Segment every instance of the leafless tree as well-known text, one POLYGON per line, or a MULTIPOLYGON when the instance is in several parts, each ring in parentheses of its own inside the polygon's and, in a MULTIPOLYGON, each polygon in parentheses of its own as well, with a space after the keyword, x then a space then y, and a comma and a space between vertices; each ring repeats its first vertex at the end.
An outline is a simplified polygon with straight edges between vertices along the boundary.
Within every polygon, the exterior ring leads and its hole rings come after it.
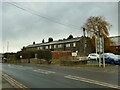
POLYGON ((111 25, 106 21, 104 17, 100 16, 93 16, 89 17, 84 25, 84 27, 86 30, 88 36, 91 37, 95 35, 96 34, 97 35, 101 35, 105 37, 109 36, 109 32, 111 25))

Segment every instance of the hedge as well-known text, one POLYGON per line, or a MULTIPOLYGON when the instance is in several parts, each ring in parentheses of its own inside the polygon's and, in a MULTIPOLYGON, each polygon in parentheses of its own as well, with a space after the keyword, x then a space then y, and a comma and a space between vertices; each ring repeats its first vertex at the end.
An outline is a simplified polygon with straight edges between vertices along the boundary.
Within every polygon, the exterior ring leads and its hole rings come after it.
POLYGON ((51 51, 49 50, 33 50, 35 51, 32 50, 30 51, 22 51, 15 53, 6 53, 5 52, 4 57, 8 59, 12 59, 13 57, 17 60, 20 60, 21 59, 20 56, 22 56, 22 59, 30 59, 33 58, 44 59, 48 61, 50 61, 50 59, 52 59, 51 51), (35 55, 36 55, 36 56, 35 57, 35 55))

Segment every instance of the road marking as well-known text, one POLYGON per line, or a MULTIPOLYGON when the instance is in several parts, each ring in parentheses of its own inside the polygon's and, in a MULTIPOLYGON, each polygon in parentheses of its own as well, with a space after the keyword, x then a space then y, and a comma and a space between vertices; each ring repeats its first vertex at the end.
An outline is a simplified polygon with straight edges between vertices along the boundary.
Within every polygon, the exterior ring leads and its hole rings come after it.
POLYGON ((22 69, 20 70, 26 70, 26 68, 13 66, 9 66, 9 68, 20 69, 18 70, 22 69))
POLYGON ((3 74, 3 78, 10 83, 13 87, 18 88, 25 90, 29 90, 28 87, 27 87, 19 82, 15 80, 6 74, 3 74))
POLYGON ((113 88, 115 88, 120 89, 120 86, 107 83, 103 82, 90 79, 76 76, 68 75, 67 76, 63 76, 66 78, 76 80, 85 82, 99 85, 108 87, 113 88))
POLYGON ((33 70, 33 71, 44 74, 53 74, 57 72, 55 72, 46 70, 40 69, 36 70, 33 70))
POLYGON ((33 69, 33 67, 27 67, 21 66, 17 66, 13 65, 15 66, 9 65, 8 66, 9 68, 20 69, 24 70, 29 69, 33 69))

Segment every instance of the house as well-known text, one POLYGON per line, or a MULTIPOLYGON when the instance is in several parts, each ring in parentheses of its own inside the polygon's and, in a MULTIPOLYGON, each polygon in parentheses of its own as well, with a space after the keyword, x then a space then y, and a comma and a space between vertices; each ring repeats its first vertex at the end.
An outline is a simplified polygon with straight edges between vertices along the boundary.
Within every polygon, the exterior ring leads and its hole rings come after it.
MULTIPOLYGON (((36 45, 34 41, 34 43, 23 48, 23 50, 51 50, 52 52, 59 51, 57 52, 69 51, 74 52, 78 52, 78 56, 83 56, 87 55, 92 52, 95 52, 95 41, 92 39, 88 37, 81 36, 81 37, 72 38, 68 39, 62 39, 54 41, 47 42, 37 43, 36 45)), ((105 38, 105 52, 111 52, 116 54, 120 54, 120 42, 117 41, 120 40, 120 36, 115 36, 113 37, 105 38)))
POLYGON ((114 36, 110 37, 110 42, 111 40, 110 47, 110 51, 116 54, 120 54, 120 43, 119 39, 120 41, 120 36, 114 36))
POLYGON ((92 52, 93 48, 91 47, 93 47, 91 41, 92 40, 88 37, 80 36, 82 37, 78 37, 69 39, 58 40, 49 42, 40 43, 34 44, 36 43, 27 46, 23 48, 25 49, 22 50, 44 50, 59 51, 65 51, 78 52, 79 57, 80 56, 85 55, 87 55, 92 52))

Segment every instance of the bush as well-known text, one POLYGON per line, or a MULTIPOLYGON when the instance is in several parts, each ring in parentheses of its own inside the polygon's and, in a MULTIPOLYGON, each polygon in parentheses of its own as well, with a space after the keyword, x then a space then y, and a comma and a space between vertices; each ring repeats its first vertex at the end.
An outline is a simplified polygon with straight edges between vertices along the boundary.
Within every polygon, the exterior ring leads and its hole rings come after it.
POLYGON ((60 60, 60 64, 63 65, 72 65, 72 57, 62 57, 58 60, 60 60))
POLYGON ((16 56, 14 55, 17 53, 4 53, 4 58, 6 58, 6 61, 9 62, 16 62, 17 60, 16 56))
POLYGON ((35 51, 31 50, 32 51, 22 51, 18 53, 17 54, 16 56, 19 60, 21 55, 22 57, 22 59, 29 59, 33 58, 44 59, 47 61, 48 61, 49 65, 51 63, 50 60, 52 58, 51 51, 49 50, 33 50, 35 51))
POLYGON ((20 56, 22 56, 22 59, 26 59, 30 60, 32 58, 44 59, 49 63, 47 64, 51 64, 52 55, 50 50, 30 50, 28 51, 22 51, 15 53, 6 53, 5 52, 4 57, 11 61, 12 59, 12 61, 19 60, 20 60, 20 56))
POLYGON ((85 61, 73 60, 73 57, 63 57, 61 58, 60 59, 60 64, 62 65, 69 66, 82 64, 86 64, 88 62, 85 61))

